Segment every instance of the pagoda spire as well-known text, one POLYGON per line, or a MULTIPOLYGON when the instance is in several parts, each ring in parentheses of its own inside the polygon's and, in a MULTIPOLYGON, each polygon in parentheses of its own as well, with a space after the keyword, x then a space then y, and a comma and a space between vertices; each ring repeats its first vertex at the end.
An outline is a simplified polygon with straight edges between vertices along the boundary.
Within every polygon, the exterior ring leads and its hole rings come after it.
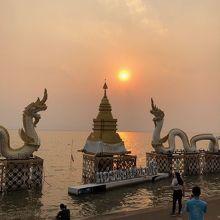
POLYGON ((106 92, 106 91, 108 88, 107 83, 106 85, 106 80, 105 78, 105 82, 103 86, 104 92, 104 97, 107 97, 106 92))
POLYGON ((112 155, 117 154, 125 154, 127 151, 124 145, 124 143, 117 132, 117 119, 113 118, 111 105, 109 101, 107 95, 107 91, 108 87, 105 79, 105 82, 103 86, 104 92, 104 96, 102 97, 101 102, 99 106, 99 111, 97 116, 93 121, 93 130, 88 137, 85 145, 83 151, 88 153, 95 154, 108 154, 112 155))

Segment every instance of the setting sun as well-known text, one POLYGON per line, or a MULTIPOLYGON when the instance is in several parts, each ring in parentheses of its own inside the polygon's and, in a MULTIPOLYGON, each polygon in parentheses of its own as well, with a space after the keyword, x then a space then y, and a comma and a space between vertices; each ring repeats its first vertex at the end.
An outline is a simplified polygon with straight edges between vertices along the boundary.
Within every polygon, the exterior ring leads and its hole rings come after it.
POLYGON ((118 75, 118 77, 121 81, 125 81, 129 80, 130 76, 130 74, 128 70, 121 70, 118 75))

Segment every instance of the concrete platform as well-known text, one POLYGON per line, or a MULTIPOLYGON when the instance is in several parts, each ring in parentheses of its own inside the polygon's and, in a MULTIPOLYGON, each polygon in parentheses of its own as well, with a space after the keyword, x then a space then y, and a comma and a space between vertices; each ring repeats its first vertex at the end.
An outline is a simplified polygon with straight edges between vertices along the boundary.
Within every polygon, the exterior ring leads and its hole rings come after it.
POLYGON ((106 184, 83 184, 85 185, 81 185, 68 187, 68 193, 71 194, 75 195, 88 194, 98 192, 102 192, 106 191, 106 184))
POLYGON ((169 177, 169 174, 167 173, 158 173, 158 174, 150 176, 146 176, 130 179, 118 181, 111 182, 100 184, 87 184, 75 186, 72 186, 68 187, 68 193, 73 195, 90 194, 90 193, 103 192, 107 190, 109 190, 113 188, 120 187, 128 185, 141 183, 146 182, 152 182, 169 177))

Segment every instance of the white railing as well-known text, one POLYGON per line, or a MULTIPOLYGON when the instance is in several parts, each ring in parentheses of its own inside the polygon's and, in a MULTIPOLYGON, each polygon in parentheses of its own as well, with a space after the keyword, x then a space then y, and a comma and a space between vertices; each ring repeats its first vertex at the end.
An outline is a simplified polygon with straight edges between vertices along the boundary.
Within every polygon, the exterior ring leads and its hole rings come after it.
POLYGON ((118 181, 131 179, 140 177, 156 175, 158 172, 157 165, 156 161, 153 160, 149 162, 149 166, 145 168, 140 167, 140 168, 135 167, 133 168, 117 170, 113 170, 104 172, 96 172, 96 183, 98 184, 102 183, 106 183, 118 181))

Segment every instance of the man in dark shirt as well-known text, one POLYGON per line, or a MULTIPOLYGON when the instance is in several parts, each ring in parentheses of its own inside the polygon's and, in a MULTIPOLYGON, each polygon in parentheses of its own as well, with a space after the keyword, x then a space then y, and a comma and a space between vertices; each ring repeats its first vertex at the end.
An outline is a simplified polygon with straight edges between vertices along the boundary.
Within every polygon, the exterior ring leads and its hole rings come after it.
POLYGON ((67 208, 64 204, 60 204, 60 207, 61 211, 59 211, 56 217, 56 220, 70 220, 70 210, 68 209, 67 208))

